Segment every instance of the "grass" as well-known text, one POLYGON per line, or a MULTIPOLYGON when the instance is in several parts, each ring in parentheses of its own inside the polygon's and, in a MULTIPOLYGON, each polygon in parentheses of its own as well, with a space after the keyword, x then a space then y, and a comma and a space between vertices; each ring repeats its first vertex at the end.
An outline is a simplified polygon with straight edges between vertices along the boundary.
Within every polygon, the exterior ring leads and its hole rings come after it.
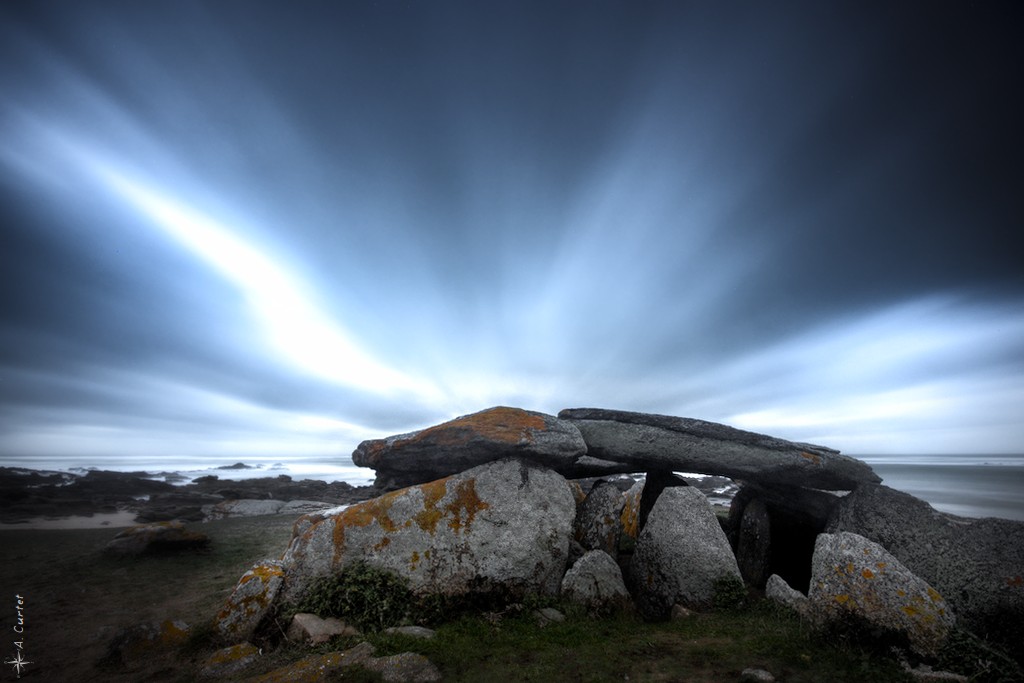
POLYGON ((494 624, 480 617, 466 617, 439 627, 436 640, 424 641, 407 637, 378 635, 368 637, 382 655, 411 650, 425 655, 441 669, 445 681, 675 681, 706 681, 737 680, 744 668, 764 668, 786 681, 903 681, 907 678, 893 661, 850 647, 822 642, 792 614, 762 602, 747 610, 707 612, 674 622, 646 623, 628 613, 596 621, 570 609, 567 621, 540 627, 531 614, 525 612, 494 624))

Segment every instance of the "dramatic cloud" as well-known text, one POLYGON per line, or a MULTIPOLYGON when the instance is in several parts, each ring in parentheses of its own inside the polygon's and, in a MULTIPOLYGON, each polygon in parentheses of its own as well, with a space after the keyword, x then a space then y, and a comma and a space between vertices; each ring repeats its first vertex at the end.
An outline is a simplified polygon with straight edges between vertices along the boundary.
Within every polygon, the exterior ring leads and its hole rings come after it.
POLYGON ((1024 434, 1017 408, 1024 399, 1024 281, 1018 236, 1024 211, 1020 97, 1024 56, 1013 5, 867 8, 835 5, 719 7, 696 4, 486 3, 139 3, 102 0, 89 3, 5 3, 0 12, 0 203, 4 225, 0 238, 0 462, 87 464, 290 459, 343 462, 359 440, 414 428, 500 403, 545 411, 589 405, 693 416, 859 453, 1022 452, 1024 434))

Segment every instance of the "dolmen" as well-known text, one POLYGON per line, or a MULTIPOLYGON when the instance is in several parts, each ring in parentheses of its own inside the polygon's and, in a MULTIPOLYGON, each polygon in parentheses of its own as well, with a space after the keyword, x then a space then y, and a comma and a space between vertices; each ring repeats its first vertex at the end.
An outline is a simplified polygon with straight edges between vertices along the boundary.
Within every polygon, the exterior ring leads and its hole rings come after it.
POLYGON ((217 617, 216 630, 226 643, 241 643, 269 630, 267 621, 282 605, 297 604, 316 580, 361 562, 403 576, 414 596, 482 604, 494 598, 510 603, 536 596, 559 596, 579 603, 595 614, 632 608, 648 619, 666 619, 680 608, 701 609, 713 606, 722 590, 746 585, 778 597, 823 628, 861 624, 865 633, 885 634, 923 658, 936 655, 957 623, 988 628, 998 621, 1010 634, 1024 623, 1024 524, 1005 520, 966 520, 939 513, 922 501, 886 488, 868 465, 824 446, 792 442, 697 419, 588 408, 563 410, 556 416, 509 407, 495 407, 415 432, 365 441, 352 453, 355 464, 374 469, 382 496, 344 508, 299 517, 284 555, 257 563, 241 580, 217 617), (703 493, 676 473, 725 476, 742 485, 727 513, 716 511, 703 493))

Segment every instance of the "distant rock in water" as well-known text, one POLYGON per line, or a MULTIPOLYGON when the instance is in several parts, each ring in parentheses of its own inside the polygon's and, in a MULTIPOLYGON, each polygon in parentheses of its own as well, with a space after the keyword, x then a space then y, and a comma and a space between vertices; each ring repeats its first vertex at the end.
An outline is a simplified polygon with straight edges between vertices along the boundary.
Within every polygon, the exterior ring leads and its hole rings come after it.
POLYGON ((255 466, 248 465, 242 462, 238 462, 232 465, 220 466, 214 469, 223 470, 236 470, 259 469, 255 466))

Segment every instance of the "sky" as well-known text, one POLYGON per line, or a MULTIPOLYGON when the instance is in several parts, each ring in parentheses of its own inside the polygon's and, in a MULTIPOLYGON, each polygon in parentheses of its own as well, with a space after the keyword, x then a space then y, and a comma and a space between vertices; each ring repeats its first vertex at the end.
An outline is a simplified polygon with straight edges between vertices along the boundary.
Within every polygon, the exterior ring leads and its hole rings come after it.
POLYGON ((0 462, 38 465, 276 459, 347 460, 359 441, 419 428, 499 404, 553 413, 568 407, 606 407, 700 418, 858 454, 1024 453, 1024 174, 1023 170, 1024 10, 1019 2, 475 2, 41 1, 0 2, 0 462))

